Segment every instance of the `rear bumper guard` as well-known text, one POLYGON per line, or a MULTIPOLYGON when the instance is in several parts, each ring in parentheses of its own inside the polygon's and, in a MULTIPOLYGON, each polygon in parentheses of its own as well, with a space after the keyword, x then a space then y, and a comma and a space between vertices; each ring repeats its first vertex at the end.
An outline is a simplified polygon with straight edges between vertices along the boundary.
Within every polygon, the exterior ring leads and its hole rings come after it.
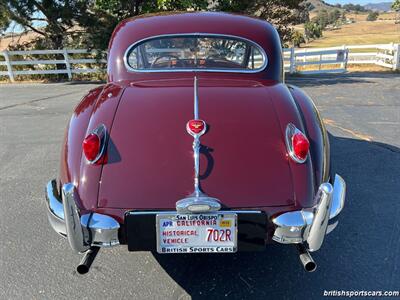
POLYGON ((274 241, 284 244, 297 244, 304 243, 307 247, 309 251, 316 251, 320 249, 324 240, 325 235, 334 230, 338 223, 337 219, 344 206, 346 190, 346 186, 345 182, 341 176, 336 175, 333 186, 329 183, 322 183, 315 197, 317 205, 312 208, 284 213, 271 220, 276 226, 273 237, 274 241))
POLYGON ((110 247, 119 245, 118 233, 120 226, 116 220, 109 216, 96 213, 85 214, 81 215, 76 203, 77 195, 76 190, 74 185, 69 183, 63 185, 61 195, 58 191, 56 181, 52 180, 46 186, 47 213, 49 221, 53 229, 59 234, 67 238, 71 247, 74 251, 82 253, 88 250, 92 247, 110 247))

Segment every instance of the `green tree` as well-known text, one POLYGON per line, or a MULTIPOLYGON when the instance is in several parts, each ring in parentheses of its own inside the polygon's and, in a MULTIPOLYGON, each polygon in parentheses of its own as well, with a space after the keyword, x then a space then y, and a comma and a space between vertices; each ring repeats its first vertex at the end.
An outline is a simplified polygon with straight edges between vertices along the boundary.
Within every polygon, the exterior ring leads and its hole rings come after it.
POLYGON ((217 10, 246 14, 255 16, 268 21, 276 27, 284 44, 290 42, 294 31, 292 25, 296 24, 297 17, 296 10, 309 9, 309 6, 305 5, 301 5, 304 0, 218 0, 218 5, 214 8, 217 10))
POLYGON ((379 14, 380 13, 373 11, 369 13, 366 19, 368 21, 376 21, 379 15, 379 14))
POLYGON ((5 1, 1 0, 0 1, 0 33, 4 32, 8 27, 10 24, 10 20, 5 1))
POLYGON ((79 0, 0 0, 0 30, 4 31, 9 25, 10 21, 13 21, 27 29, 34 31, 41 36, 40 44, 44 47, 58 49, 72 43, 76 46, 80 44, 91 48, 106 49, 112 31, 120 20, 125 18, 151 12, 156 12, 166 10, 207 9, 207 0, 103 0, 91 0, 87 1, 79 0), (35 26, 38 21, 46 25, 41 28, 35 26))
POLYGON ((395 0, 392 4, 391 8, 396 11, 399 11, 400 9, 400 0, 395 0))
POLYGON ((304 35, 300 32, 299 31, 295 31, 293 34, 292 38, 292 42, 295 47, 300 47, 302 43, 305 43, 305 39, 304 35))
MULTIPOLYGON (((89 2, 76 0, 72 1, 42 0, 43 1, 27 0, 0 0, 2 5, 0 20, 6 20, 2 17, 4 13, 8 21, 13 21, 27 29, 34 31, 47 41, 50 47, 55 49, 62 48, 65 40, 70 36, 78 31, 73 28, 82 21, 95 23, 96 19, 95 13, 89 13, 89 2), (47 24, 42 28, 37 28, 34 23, 39 21, 47 24)), ((3 31, 6 27, 8 22, 0 21, 3 31)))
MULTIPOLYGON (((205 0, 76 0, 0 0, 0 30, 5 28, 13 21, 41 35, 40 46, 57 49, 70 45, 87 47, 103 50, 107 48, 109 38, 116 25, 123 19, 147 13, 176 10, 206 10, 209 6, 210 1, 205 0), (46 25, 40 29, 34 25, 39 21, 46 25)), ((212 9, 245 14, 256 16, 271 22, 278 30, 284 42, 290 42, 293 31, 292 25, 296 23, 296 12, 306 10, 308 6, 301 6, 302 0, 220 0, 214 2, 212 9)))
POLYGON ((298 9, 295 9, 293 13, 296 19, 296 24, 303 24, 306 22, 310 21, 309 13, 312 9, 312 4, 308 2, 301 2, 298 9))

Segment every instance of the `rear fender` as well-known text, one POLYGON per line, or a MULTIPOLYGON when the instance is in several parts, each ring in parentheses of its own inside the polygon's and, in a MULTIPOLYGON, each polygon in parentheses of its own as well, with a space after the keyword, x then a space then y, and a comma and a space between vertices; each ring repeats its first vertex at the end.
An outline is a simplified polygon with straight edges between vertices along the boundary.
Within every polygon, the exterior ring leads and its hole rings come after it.
POLYGON ((305 131, 310 141, 310 151, 313 169, 315 177, 315 187, 317 187, 324 182, 329 181, 330 169, 330 146, 327 132, 322 119, 312 99, 303 91, 299 88, 294 86, 288 86, 289 90, 296 102, 303 121, 305 131))
POLYGON ((82 153, 82 143, 85 137, 100 124, 104 124, 109 132, 118 103, 123 90, 121 86, 114 84, 108 84, 90 91, 82 100, 75 109, 68 126, 66 130, 61 156, 60 183, 73 183, 76 188, 79 198, 77 204, 82 211, 97 209, 97 201, 102 164, 89 164, 82 153))
MULTIPOLYGON (((269 89, 270 97, 274 104, 274 107, 279 118, 280 125, 281 127, 282 141, 284 141, 285 137, 286 128, 289 123, 293 123, 297 128, 305 132, 305 126, 298 107, 289 90, 284 84, 275 84, 269 89)), ((287 154, 287 160, 291 170, 293 184, 294 188, 296 208, 312 207, 314 204, 314 195, 316 191, 316 185, 312 174, 313 172, 312 160, 308 159, 303 163, 300 164, 293 161, 287 154)))
MULTIPOLYGON (((87 127, 96 102, 104 87, 102 86, 91 90, 86 94, 75 108, 72 116, 70 119, 64 134, 61 152, 61 158, 59 178, 59 182, 63 184, 70 182, 76 184, 79 180, 80 163, 82 152, 82 148, 81 146, 86 133, 87 127)), ((58 190, 62 190, 60 186, 58 190)))

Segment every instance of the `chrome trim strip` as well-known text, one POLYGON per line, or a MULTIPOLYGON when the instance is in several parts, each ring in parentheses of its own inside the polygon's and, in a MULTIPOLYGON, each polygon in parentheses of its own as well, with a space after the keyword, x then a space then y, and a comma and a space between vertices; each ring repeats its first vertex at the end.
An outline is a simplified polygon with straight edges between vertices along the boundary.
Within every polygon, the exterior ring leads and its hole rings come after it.
POLYGON ((126 49, 123 57, 123 61, 126 68, 128 72, 145 73, 155 73, 162 72, 160 73, 171 72, 216 72, 239 73, 256 73, 264 71, 268 64, 268 57, 264 49, 260 45, 253 41, 246 38, 241 37, 233 35, 224 34, 206 33, 182 33, 180 34, 166 34, 158 35, 142 39, 134 43, 126 49), (231 38, 244 41, 249 43, 258 48, 264 59, 264 63, 259 69, 253 70, 216 69, 199 69, 201 68, 193 69, 135 69, 131 67, 128 63, 128 54, 133 48, 141 43, 155 39, 159 38, 170 37, 182 37, 180 36, 214 37, 222 37, 231 38))
POLYGON ((194 78, 194 118, 195 120, 199 119, 199 107, 198 90, 198 80, 196 75, 194 78))

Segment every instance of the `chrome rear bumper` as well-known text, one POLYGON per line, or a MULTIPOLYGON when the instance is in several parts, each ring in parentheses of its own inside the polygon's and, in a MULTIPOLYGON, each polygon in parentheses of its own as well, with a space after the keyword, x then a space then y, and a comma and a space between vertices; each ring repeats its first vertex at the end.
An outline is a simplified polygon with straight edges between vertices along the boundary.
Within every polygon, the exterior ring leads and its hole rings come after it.
MULTIPOLYGON (((86 252, 91 246, 100 247, 110 247, 119 245, 118 233, 120 226, 116 220, 109 216, 96 213, 92 213, 81 215, 79 210, 76 205, 77 196, 75 187, 71 184, 64 184, 62 189, 61 196, 58 191, 56 181, 52 180, 46 185, 46 198, 48 218, 53 229, 59 234, 67 238, 72 249, 77 252, 86 252)), ((274 241, 285 244, 304 244, 311 251, 315 251, 319 249, 323 242, 325 235, 333 230, 338 223, 337 219, 343 208, 345 200, 346 186, 342 177, 336 174, 333 187, 330 183, 322 183, 316 196, 316 203, 319 203, 315 207, 301 210, 284 213, 273 219, 272 222, 275 226, 273 238, 274 241)))
POLYGON ((345 182, 341 176, 336 175, 333 186, 329 183, 322 183, 316 195, 316 206, 312 208, 284 213, 273 219, 272 221, 276 227, 274 233, 273 240, 280 243, 287 244, 297 244, 304 243, 307 247, 309 251, 317 251, 322 245, 325 235, 331 232, 336 227, 338 223, 337 219, 344 206, 346 190, 346 186, 345 182))
POLYGON ((76 200, 77 196, 75 188, 72 184, 66 184, 63 186, 61 196, 58 191, 56 181, 52 180, 46 185, 46 198, 48 219, 53 229, 59 234, 67 238, 72 249, 77 252, 86 252, 91 246, 100 247, 110 247, 119 245, 118 232, 120 225, 116 220, 109 216, 96 213, 92 213, 81 215, 79 210, 76 205, 76 200))

